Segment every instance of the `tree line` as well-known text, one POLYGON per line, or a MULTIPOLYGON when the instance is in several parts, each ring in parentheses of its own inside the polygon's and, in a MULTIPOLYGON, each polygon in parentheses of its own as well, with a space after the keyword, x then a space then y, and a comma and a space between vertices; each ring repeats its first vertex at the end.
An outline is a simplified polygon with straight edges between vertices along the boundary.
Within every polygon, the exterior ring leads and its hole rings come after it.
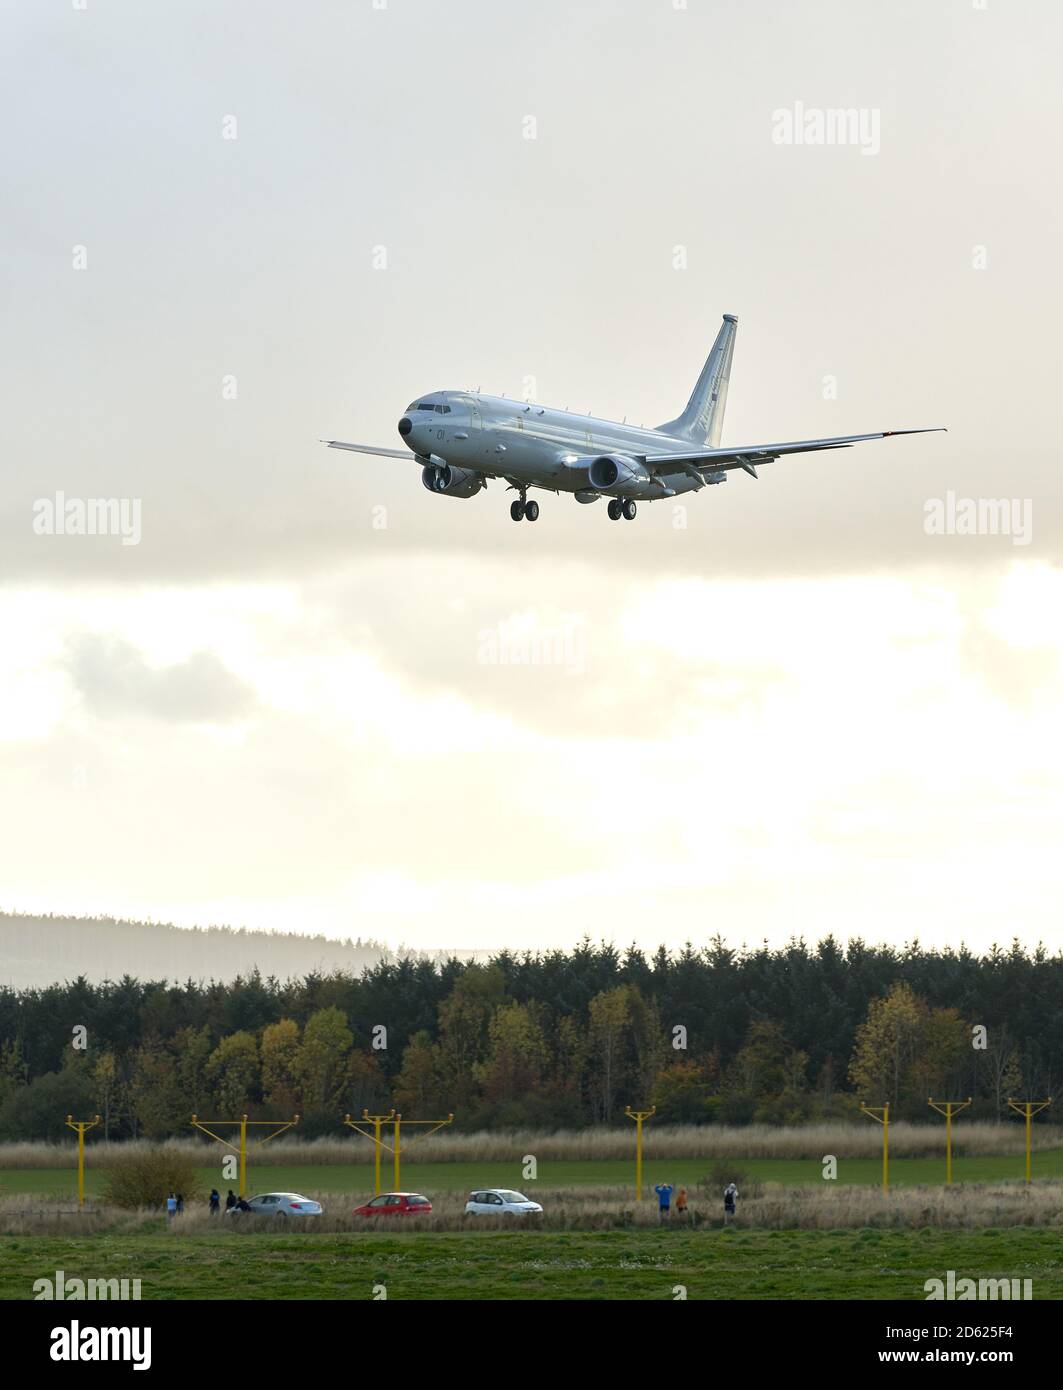
POLYGON ((927 1095, 976 1098, 970 1117, 1003 1117, 1008 1096, 1048 1098, 1063 1071, 1063 957, 1017 945, 976 956, 964 949, 932 950, 794 940, 780 949, 734 950, 715 937, 706 947, 647 954, 583 940, 572 951, 500 952, 488 961, 385 960, 357 975, 340 971, 284 981, 257 972, 223 983, 122 980, 94 985, 83 978, 42 988, 0 991, 0 1139, 62 1138, 64 1115, 100 1113, 108 1138, 187 1134, 189 1115, 279 1117, 300 1113, 303 1134, 333 1133, 341 1113, 395 1107, 412 1118, 456 1113, 463 1128, 576 1127, 617 1122, 626 1104, 654 1104, 662 1121, 795 1124, 849 1115, 860 1100, 891 1103, 894 1117, 927 1119, 927 1095))
POLYGON ((170 924, 99 917, 65 917, 52 914, 30 915, 0 911, 0 956, 4 981, 18 989, 45 987, 57 979, 83 976, 94 983, 130 974, 140 979, 198 979, 231 980, 254 966, 283 978, 307 968, 325 972, 339 970, 360 974, 365 968, 403 954, 426 959, 443 959, 451 952, 390 951, 382 942, 362 938, 339 940, 322 936, 224 927, 180 927, 170 924))

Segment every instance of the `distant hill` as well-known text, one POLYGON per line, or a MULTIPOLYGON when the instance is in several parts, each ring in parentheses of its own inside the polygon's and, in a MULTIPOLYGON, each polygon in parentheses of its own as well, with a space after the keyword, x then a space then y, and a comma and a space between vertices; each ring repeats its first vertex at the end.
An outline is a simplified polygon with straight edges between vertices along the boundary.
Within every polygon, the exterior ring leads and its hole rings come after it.
POLYGON ((394 951, 374 939, 337 940, 324 937, 221 927, 183 928, 168 924, 97 917, 77 918, 0 912, 0 984, 19 989, 50 985, 83 976, 95 983, 128 975, 144 980, 230 980, 258 968, 263 975, 285 979, 338 970, 357 974, 383 960, 393 960, 399 955, 439 961, 449 956, 486 957, 489 953, 457 950, 433 952, 394 951))

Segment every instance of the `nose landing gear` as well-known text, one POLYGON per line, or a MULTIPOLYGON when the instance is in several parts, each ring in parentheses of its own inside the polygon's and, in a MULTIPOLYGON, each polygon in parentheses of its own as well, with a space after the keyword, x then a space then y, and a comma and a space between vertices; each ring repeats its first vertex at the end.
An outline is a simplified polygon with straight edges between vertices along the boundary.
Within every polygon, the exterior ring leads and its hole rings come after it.
POLYGON ((618 520, 622 516, 629 521, 635 518, 637 510, 636 503, 631 499, 613 499, 609 502, 607 510, 609 518, 614 521, 618 520))

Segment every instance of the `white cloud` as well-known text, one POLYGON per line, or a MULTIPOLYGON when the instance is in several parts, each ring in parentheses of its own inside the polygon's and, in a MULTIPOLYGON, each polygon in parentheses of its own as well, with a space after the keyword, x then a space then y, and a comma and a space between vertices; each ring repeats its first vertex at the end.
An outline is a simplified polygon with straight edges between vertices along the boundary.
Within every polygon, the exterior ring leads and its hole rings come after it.
MULTIPOLYGON (((1063 783, 1053 701, 1003 698, 992 673, 971 659, 972 631, 1003 647, 1032 639, 1058 663, 1063 643, 1050 617, 1059 591, 1056 573, 1032 564, 970 592, 903 578, 711 584, 673 581, 607 590, 584 607, 590 639, 585 673, 512 668, 507 692, 485 682, 469 642, 489 611, 509 612, 507 567, 486 561, 466 568, 467 600, 414 658, 370 637, 415 594, 368 583, 364 564, 304 589, 165 592, 166 643, 153 640, 152 595, 5 593, 0 604, 6 630, 22 634, 18 658, 4 654, 6 885, 10 903, 377 935, 419 946, 562 945, 584 931, 647 942, 710 934, 780 939, 795 931, 953 939, 958 931, 1048 933, 1059 877, 1053 850, 1063 783), (61 673, 64 643, 92 615, 138 671, 163 655, 173 670, 206 643, 247 696, 235 730, 94 716, 61 673), (398 608, 373 609, 375 595, 391 593, 398 608), (367 603, 359 619, 348 606, 353 591, 367 603)), ((562 610, 574 575, 535 572, 536 613, 562 610)), ((1042 696, 1047 678, 1039 666, 1030 676, 1042 696)))

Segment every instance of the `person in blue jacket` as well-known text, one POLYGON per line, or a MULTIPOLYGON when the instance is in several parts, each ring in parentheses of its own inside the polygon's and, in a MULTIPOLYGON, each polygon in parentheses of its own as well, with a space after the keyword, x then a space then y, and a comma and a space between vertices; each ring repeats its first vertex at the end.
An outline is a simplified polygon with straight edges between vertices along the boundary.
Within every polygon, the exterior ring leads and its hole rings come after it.
POLYGON ((671 1197, 674 1189, 672 1184, 659 1184, 653 1189, 658 1198, 659 1206, 659 1220, 662 1224, 669 1219, 671 1197))

